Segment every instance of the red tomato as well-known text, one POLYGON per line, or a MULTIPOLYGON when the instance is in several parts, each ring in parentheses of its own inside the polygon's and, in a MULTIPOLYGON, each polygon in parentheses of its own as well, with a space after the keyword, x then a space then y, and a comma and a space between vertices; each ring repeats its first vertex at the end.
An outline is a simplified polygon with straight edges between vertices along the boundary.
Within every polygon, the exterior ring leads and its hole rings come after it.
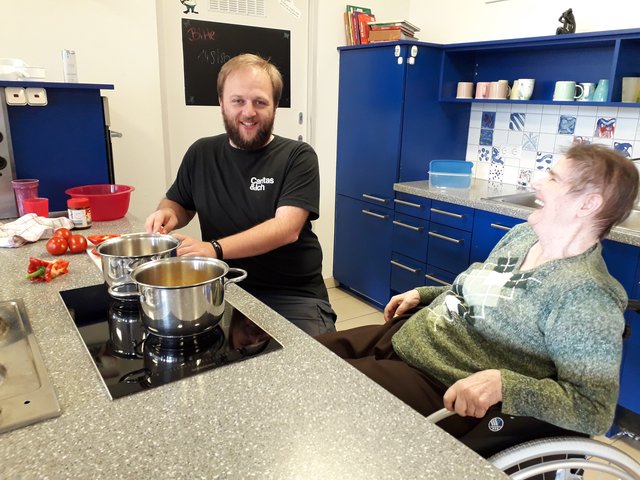
POLYGON ((46 248, 49 253, 53 255, 61 255, 65 253, 68 248, 68 243, 63 237, 55 236, 49 239, 46 244, 46 248))
POLYGON ((63 238, 68 241, 71 236, 72 236, 72 232, 69 229, 65 228, 59 228, 54 231, 54 236, 63 238))
POLYGON ((87 247, 87 241, 85 237, 81 235, 75 235, 75 234, 70 237, 68 241, 69 249, 71 253, 80 253, 86 251, 87 247))
POLYGON ((89 235, 87 238, 90 242, 96 246, 108 239, 117 237, 120 235, 116 234, 104 234, 102 235, 89 235))

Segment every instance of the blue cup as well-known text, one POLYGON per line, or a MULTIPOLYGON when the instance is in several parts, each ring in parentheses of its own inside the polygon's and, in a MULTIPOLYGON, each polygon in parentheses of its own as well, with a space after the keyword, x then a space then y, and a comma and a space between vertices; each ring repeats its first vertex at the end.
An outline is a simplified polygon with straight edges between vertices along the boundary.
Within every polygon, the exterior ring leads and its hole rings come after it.
POLYGON ((603 102, 607 101, 608 94, 609 88, 609 79, 600 79, 597 86, 593 96, 592 101, 597 102, 603 102))

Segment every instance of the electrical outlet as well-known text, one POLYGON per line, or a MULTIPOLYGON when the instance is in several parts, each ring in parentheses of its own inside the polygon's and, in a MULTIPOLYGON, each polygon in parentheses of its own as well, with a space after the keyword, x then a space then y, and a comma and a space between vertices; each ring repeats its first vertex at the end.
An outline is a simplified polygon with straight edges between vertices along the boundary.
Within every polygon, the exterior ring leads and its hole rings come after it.
POLYGON ((5 93, 6 101, 7 105, 27 105, 27 100, 26 96, 25 89, 21 87, 5 87, 5 93))
POLYGON ((48 102, 46 92, 44 88, 38 87, 39 88, 34 87, 26 88, 26 95, 28 104, 32 106, 46 106, 48 102))

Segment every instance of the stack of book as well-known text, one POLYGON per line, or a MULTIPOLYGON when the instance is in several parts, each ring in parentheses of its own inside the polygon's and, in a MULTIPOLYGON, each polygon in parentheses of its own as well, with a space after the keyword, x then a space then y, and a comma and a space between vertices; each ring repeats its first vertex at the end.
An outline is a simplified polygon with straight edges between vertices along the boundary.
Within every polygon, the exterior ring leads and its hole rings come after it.
POLYGON ((369 26, 368 39, 369 43, 403 40, 413 40, 417 39, 415 35, 420 29, 406 20, 401 21, 388 21, 382 22, 370 21, 368 25, 369 26))
POLYGON ((370 8, 347 5, 344 15, 344 20, 346 40, 347 45, 357 45, 369 43, 369 22, 374 22, 376 19, 370 8))

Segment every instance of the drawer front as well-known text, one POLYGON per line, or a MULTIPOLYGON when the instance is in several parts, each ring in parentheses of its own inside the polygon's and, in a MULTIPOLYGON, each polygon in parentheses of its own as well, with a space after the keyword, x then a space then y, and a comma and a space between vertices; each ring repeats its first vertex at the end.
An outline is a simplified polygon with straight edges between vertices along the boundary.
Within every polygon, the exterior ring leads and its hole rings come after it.
POLYGON ((425 286, 425 273, 426 265, 396 252, 392 252, 391 267, 391 290, 397 293, 402 293, 420 286, 425 286))
POLYGON ((431 201, 430 199, 401 192, 396 192, 394 202, 395 211, 405 214, 429 220, 431 201))
POLYGON ((457 275, 446 271, 436 267, 432 265, 427 265, 426 270, 424 277, 424 281, 426 286, 444 286, 452 284, 455 279, 457 275))
POLYGON ((427 263, 455 274, 459 273, 467 268, 469 264, 469 260, 471 240, 471 233, 461 230, 437 224, 431 222, 428 229, 429 241, 428 248, 427 263))
POLYGON ((514 225, 525 222, 526 220, 516 218, 494 213, 481 210, 476 210, 474 217, 474 226, 472 240, 472 246, 470 258, 470 263, 485 261, 489 254, 494 247, 500 240, 514 225))
POLYGON ((393 223, 392 251, 400 253, 419 261, 426 262, 427 249, 428 243, 428 234, 427 234, 429 222, 423 219, 401 214, 396 211, 393 223))
POLYGON ((430 210, 430 221, 471 232, 473 229, 474 209, 469 207, 462 206, 436 200, 432 200, 430 210))

